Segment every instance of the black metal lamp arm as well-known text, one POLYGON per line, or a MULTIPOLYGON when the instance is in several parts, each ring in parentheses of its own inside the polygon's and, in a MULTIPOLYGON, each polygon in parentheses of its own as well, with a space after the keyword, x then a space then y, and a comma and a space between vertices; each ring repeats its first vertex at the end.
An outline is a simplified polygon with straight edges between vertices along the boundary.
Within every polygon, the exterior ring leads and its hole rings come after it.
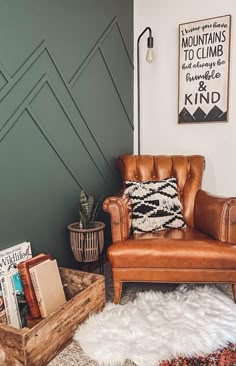
POLYGON ((138 101, 137 99, 138 107, 138 155, 140 155, 140 60, 139 53, 140 55, 139 48, 140 40, 144 34, 148 31, 149 31, 149 36, 147 40, 147 47, 149 48, 153 48, 153 43, 152 31, 150 27, 146 27, 143 31, 139 36, 137 40, 137 95, 138 101))

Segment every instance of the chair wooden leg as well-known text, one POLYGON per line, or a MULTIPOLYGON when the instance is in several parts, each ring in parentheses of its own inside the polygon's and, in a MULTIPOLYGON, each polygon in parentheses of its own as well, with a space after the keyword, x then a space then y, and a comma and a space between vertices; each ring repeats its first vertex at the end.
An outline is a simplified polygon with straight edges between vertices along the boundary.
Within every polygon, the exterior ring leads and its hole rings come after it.
POLYGON ((234 298, 235 304, 236 302, 236 284, 232 284, 232 290, 234 298))
POLYGON ((115 281, 113 282, 114 286, 114 302, 115 304, 119 304, 121 296, 122 290, 122 282, 118 281, 115 281))

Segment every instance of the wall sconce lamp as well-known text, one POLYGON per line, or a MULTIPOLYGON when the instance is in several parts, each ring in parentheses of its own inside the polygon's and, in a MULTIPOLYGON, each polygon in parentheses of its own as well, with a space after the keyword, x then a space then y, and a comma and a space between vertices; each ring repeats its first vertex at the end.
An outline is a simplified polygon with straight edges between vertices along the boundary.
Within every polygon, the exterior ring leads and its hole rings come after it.
POLYGON ((151 64, 154 60, 154 54, 153 50, 154 40, 152 36, 152 31, 150 27, 146 27, 143 31, 139 36, 137 40, 137 89, 138 93, 137 95, 138 101, 137 99, 138 107, 138 127, 137 125, 138 131, 138 155, 140 155, 140 53, 139 49, 140 41, 141 37, 148 31, 149 31, 149 35, 147 39, 147 48, 146 61, 151 64))

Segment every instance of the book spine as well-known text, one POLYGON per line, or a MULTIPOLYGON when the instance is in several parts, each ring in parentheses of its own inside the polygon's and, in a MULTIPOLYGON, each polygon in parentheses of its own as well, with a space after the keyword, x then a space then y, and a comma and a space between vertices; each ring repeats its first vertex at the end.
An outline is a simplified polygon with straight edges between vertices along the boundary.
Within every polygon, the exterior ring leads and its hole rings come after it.
POLYGON ((19 329, 21 325, 19 321, 18 309, 18 305, 15 298, 13 285, 10 274, 9 276, 4 276, 1 281, 4 300, 7 319, 8 325, 10 325, 14 327, 19 329))
POLYGON ((18 302, 14 286, 13 276, 12 274, 9 278, 10 282, 10 286, 14 299, 13 306, 13 310, 15 313, 17 317, 17 328, 22 328, 22 324, 20 314, 18 303, 18 302))
POLYGON ((26 318, 27 316, 29 311, 25 296, 25 295, 21 279, 18 271, 16 273, 12 275, 12 280, 15 293, 16 300, 18 308, 20 322, 22 328, 27 326, 26 318))
POLYGON ((34 271, 34 267, 33 267, 29 269, 30 274, 34 290, 38 304, 42 319, 43 318, 47 317, 46 310, 43 303, 41 294, 37 279, 37 275, 35 269, 34 271))
POLYGON ((19 272, 21 279, 25 295, 26 300, 29 307, 30 315, 31 313, 32 318, 39 318, 41 315, 34 289, 32 282, 31 276, 27 267, 21 267, 23 268, 17 267, 19 268, 19 272))

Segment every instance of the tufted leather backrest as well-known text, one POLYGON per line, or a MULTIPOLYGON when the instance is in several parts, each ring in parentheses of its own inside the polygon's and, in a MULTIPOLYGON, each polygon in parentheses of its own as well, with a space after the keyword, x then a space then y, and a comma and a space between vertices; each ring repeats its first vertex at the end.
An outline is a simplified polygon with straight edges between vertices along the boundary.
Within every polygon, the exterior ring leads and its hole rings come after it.
POLYGON ((183 207, 183 214, 186 224, 190 227, 194 227, 194 204, 197 191, 201 188, 202 176, 205 164, 205 160, 203 156, 197 155, 188 156, 178 155, 173 156, 161 155, 154 156, 152 155, 143 155, 139 156, 135 155, 123 155, 119 157, 117 164, 122 176, 123 182, 127 180, 138 181, 158 181, 170 177, 175 177, 177 180, 179 198, 183 207))

